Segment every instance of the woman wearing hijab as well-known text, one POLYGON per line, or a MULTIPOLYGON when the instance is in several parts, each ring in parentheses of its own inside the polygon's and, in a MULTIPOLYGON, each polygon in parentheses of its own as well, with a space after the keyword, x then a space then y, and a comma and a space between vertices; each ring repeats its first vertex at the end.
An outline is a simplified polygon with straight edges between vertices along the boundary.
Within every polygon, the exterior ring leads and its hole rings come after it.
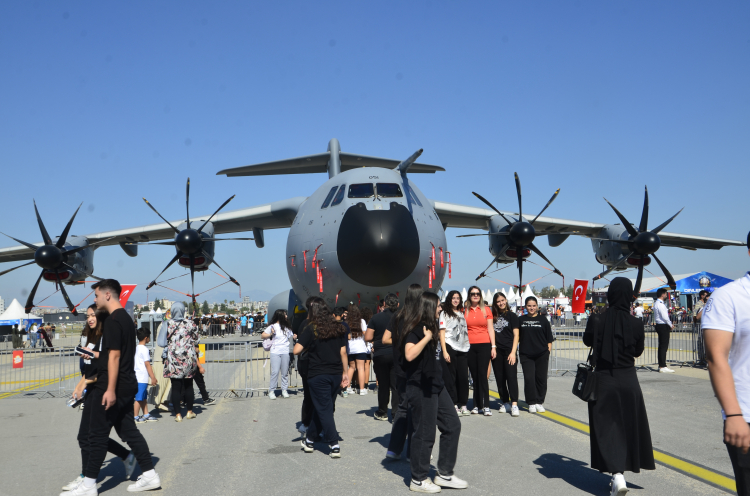
POLYGON ((594 347, 593 357, 597 382, 596 401, 588 403, 591 455, 591 466, 601 472, 612 473, 611 496, 622 496, 629 491, 622 472, 628 471, 639 473, 641 469, 655 470, 650 432, 646 410, 634 363, 644 350, 645 336, 643 322, 630 314, 630 305, 633 300, 633 288, 630 279, 619 277, 613 280, 607 294, 609 307, 603 314, 595 314, 588 320, 583 339, 584 345, 594 347))
POLYGON ((191 419, 197 417, 193 410, 194 398, 193 377, 197 369, 198 359, 195 346, 199 339, 198 330, 192 320, 184 319, 185 307, 181 302, 174 302, 171 308, 171 319, 166 322, 168 326, 167 335, 167 359, 164 364, 164 377, 170 378, 172 390, 171 398, 177 422, 181 422, 183 418, 181 414, 181 402, 184 398, 187 409, 186 419, 191 419))

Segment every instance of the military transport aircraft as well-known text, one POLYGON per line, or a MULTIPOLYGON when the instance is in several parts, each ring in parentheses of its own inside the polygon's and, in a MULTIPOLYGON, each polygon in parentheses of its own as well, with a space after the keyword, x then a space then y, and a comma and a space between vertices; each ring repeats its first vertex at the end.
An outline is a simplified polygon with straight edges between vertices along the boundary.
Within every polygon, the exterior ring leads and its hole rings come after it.
MULTIPOLYGON (((371 306, 388 293, 404 293, 409 284, 418 283, 427 288, 440 288, 445 277, 451 271, 451 257, 445 234, 447 227, 487 230, 492 263, 518 263, 520 272, 524 260, 534 252, 550 263, 533 242, 536 236, 546 236, 551 247, 559 246, 571 235, 591 237, 597 261, 613 270, 620 270, 647 265, 660 245, 692 249, 719 249, 725 246, 744 246, 743 242, 661 232, 666 224, 647 231, 647 201, 638 230, 616 211, 624 224, 608 225, 536 216, 530 221, 522 214, 520 179, 516 178, 519 212, 500 212, 480 195, 474 194, 492 209, 429 200, 412 181, 411 174, 444 171, 442 167, 415 162, 422 150, 402 161, 343 152, 334 137, 325 153, 223 170, 216 174, 230 177, 290 174, 328 173, 329 179, 308 197, 296 197, 248 208, 196 218, 202 224, 210 219, 214 233, 202 237, 212 239, 214 234, 252 231, 256 247, 264 247, 264 230, 289 228, 285 263, 292 288, 276 296, 270 307, 300 308, 308 296, 321 296, 331 305, 351 301, 371 306)), ((182 231, 191 226, 190 219, 88 235, 84 239, 99 246, 119 244, 130 257, 137 254, 137 243, 173 238, 178 253, 171 263, 178 260, 183 267, 196 262, 194 257, 181 257, 181 243, 187 245, 187 238, 181 240, 182 231), (181 222, 180 230, 172 226, 181 222)), ((22 246, 0 249, 0 262, 34 258, 35 245, 22 246)), ((190 248, 196 256, 205 255, 196 244, 190 248)), ((557 191, 542 211, 557 197, 557 191)), ((201 240, 191 235, 192 242, 201 240)), ((207 261, 214 261, 212 252, 207 261)))

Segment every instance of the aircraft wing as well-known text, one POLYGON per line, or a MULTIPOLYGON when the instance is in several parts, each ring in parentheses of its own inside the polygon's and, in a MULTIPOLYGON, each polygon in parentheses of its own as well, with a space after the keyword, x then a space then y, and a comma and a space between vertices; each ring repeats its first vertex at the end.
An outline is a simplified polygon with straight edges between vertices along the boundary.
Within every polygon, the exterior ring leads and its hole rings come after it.
MULTIPOLYGON (((493 210, 438 201, 430 200, 436 213, 445 227, 466 228, 488 230, 489 220, 493 215, 497 215, 493 210)), ((563 232, 591 238, 597 236, 605 224, 562 219, 541 216, 534 224, 538 236, 563 232)), ((739 241, 665 232, 660 232, 659 236, 663 246, 678 247, 691 250, 700 249, 712 249, 717 250, 725 246, 745 246, 745 242, 739 241)), ((504 215, 512 220, 517 217, 517 213, 501 211, 504 215)))
MULTIPOLYGON (((291 226, 300 206, 306 201, 307 197, 296 197, 249 208, 219 213, 211 221, 214 226, 216 234, 250 231, 254 228, 269 229, 287 228, 291 226)), ((85 235, 90 242, 108 238, 114 238, 96 246, 115 245, 122 243, 137 241, 143 242, 167 239, 172 239, 176 233, 165 223, 155 224, 132 228, 85 235)), ((15 246, 0 249, 0 263, 7 262, 33 259, 35 252, 24 246, 15 246)), ((208 220, 209 215, 199 217, 192 216, 191 221, 195 222, 208 220)), ((184 218, 170 222, 176 226, 185 221, 184 218)), ((41 247, 43 243, 35 243, 41 247)))

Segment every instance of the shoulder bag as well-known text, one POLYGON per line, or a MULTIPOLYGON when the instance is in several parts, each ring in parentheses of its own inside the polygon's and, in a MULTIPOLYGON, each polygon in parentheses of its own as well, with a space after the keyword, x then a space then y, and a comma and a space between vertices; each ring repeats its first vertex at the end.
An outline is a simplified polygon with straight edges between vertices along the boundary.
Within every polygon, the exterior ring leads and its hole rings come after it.
POLYGON ((574 395, 583 401, 590 402, 596 401, 597 383, 597 378, 594 372, 596 363, 596 358, 595 349, 597 337, 595 333, 593 345, 589 353, 586 363, 578 363, 576 375, 572 391, 574 395))

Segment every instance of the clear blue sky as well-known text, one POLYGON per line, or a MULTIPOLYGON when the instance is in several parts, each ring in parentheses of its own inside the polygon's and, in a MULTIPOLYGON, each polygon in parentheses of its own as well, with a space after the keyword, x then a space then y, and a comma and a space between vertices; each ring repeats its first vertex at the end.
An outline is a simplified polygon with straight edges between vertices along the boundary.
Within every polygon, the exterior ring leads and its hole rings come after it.
MULTIPOLYGON (((184 214, 184 183, 189 174, 193 185, 191 211, 206 214, 234 193, 231 210, 310 193, 326 179, 326 175, 229 178, 214 175, 220 169, 326 151, 328 139, 337 137, 344 151, 401 159, 424 147, 423 162, 445 166, 448 172, 413 177, 429 198, 482 206, 470 193, 476 189, 502 209, 516 209, 513 172, 520 172, 527 211, 539 210, 558 186, 563 192, 547 213, 557 217, 615 223, 617 219, 601 197, 605 196, 635 223, 639 219, 644 183, 651 192, 651 219, 654 226, 686 206, 669 231, 745 240, 748 231, 750 132, 750 5, 746 2, 539 2, 505 5, 500 2, 48 2, 0 2, 0 160, 3 183, 0 230, 26 241, 40 241, 31 203, 35 197, 49 231, 58 235, 78 204, 85 202, 72 231, 83 234, 153 223, 159 219, 141 202, 144 195, 170 220, 184 214)), ((243 290, 261 289, 274 293, 289 288, 283 260, 287 229, 266 233, 266 249, 257 249, 252 242, 224 243, 216 259, 243 284, 243 290)), ((96 251, 96 273, 145 286, 173 256, 170 247, 141 247, 139 258, 131 259, 115 246, 96 251)), ((750 267, 747 251, 740 248, 693 252, 667 247, 658 253, 673 274, 706 270, 736 279, 750 267)), ((454 239, 461 230, 448 230, 448 243, 454 255, 453 277, 443 288, 467 287, 490 260, 485 238, 454 239)), ((600 271, 588 240, 573 237, 554 250, 542 239, 538 245, 568 278, 590 278, 600 271)), ((31 266, 0 277, 0 296, 23 301, 40 270, 31 266)), ((222 279, 212 274, 197 278, 197 291, 218 284, 222 279)), ((525 281, 544 275, 543 270, 527 264, 525 281)), ((77 303, 89 290, 72 287, 70 296, 77 303)), ((514 268, 500 272, 499 278, 515 282, 514 268)), ((54 291, 49 283, 39 288, 38 300, 54 291)), ((534 284, 561 284, 556 275, 534 284)), ((59 293, 44 303, 63 306, 59 293)), ((173 297, 169 291, 156 291, 148 296, 173 297)), ((145 303, 145 292, 136 290, 135 300, 145 303)), ((185 277, 174 284, 187 291, 185 277)), ((501 286, 487 279, 484 288, 501 286)), ((220 299, 238 296, 228 290, 220 299)))

